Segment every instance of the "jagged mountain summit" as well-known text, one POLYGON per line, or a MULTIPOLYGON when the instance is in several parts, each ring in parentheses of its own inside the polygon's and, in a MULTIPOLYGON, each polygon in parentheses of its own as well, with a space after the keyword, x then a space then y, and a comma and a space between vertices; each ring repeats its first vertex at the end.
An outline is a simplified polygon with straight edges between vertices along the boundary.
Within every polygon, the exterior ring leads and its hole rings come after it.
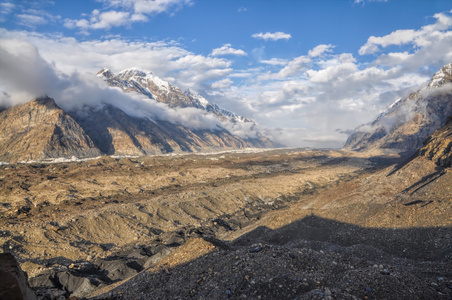
POLYGON ((182 108, 189 107, 194 107, 215 115, 222 120, 227 120, 233 122, 253 122, 253 121, 221 108, 217 105, 211 103, 199 94, 189 89, 184 92, 179 88, 151 73, 142 71, 135 68, 126 69, 116 75, 109 69, 103 68, 96 74, 105 80, 111 87, 119 87, 125 92, 134 92, 142 94, 149 98, 168 105, 173 108, 178 107, 182 108))
POLYGON ((427 86, 421 89, 405 98, 398 100, 389 107, 372 122, 358 127, 345 143, 344 148, 355 150, 386 149, 394 149, 402 151, 409 151, 413 152, 422 147, 424 140, 436 130, 445 124, 446 120, 452 113, 452 62, 441 68, 438 72, 433 75, 427 86))

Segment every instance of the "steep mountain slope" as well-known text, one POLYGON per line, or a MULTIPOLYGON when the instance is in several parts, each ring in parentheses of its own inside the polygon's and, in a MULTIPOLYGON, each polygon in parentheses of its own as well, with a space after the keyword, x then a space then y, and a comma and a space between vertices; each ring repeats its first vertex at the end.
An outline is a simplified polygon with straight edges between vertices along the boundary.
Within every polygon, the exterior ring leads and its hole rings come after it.
POLYGON ((109 69, 103 68, 96 74, 105 80, 111 87, 119 87, 125 92, 136 92, 144 95, 149 98, 160 102, 165 103, 171 107, 192 107, 204 110, 209 113, 213 114, 223 120, 228 120, 232 122, 252 122, 252 120, 243 117, 229 111, 223 109, 216 105, 211 103, 196 92, 189 90, 183 92, 178 88, 168 82, 163 80, 149 72, 144 72, 133 68, 124 70, 117 75, 113 74, 109 69))
POLYGON ((422 146, 424 140, 438 128, 444 125, 447 117, 452 114, 452 63, 446 65, 433 76, 427 86, 403 99, 397 101, 384 112, 372 123, 360 126, 355 131, 348 139, 345 144, 345 148, 354 150, 385 149, 389 148, 414 152, 422 146))
POLYGON ((42 97, 20 106, 11 107, 0 112, 0 162, 37 161, 60 157, 69 158, 73 156, 78 158, 95 157, 103 154, 112 155, 150 155, 174 152, 195 152, 256 147, 273 147, 274 143, 264 138, 246 139, 233 135, 225 129, 219 127, 215 130, 201 129, 193 130, 178 124, 174 124, 170 122, 130 116, 117 107, 110 104, 105 104, 95 107, 86 106, 69 112, 64 111, 58 107, 53 99, 46 97, 42 97))
POLYGON ((25 160, 40 160, 59 157, 88 157, 99 156, 101 153, 94 145, 91 139, 79 125, 74 120, 55 104, 54 100, 46 97, 36 99, 21 106, 15 106, 0 112, 0 132, 2 133, 0 137, 0 161, 14 162, 25 160))
POLYGON ((448 167, 452 166, 452 116, 450 116, 444 126, 437 130, 425 141, 425 145, 419 150, 419 155, 426 157, 433 161, 438 165, 442 167, 448 167))
POLYGON ((183 126, 164 121, 154 121, 144 118, 135 118, 128 115, 117 107, 110 105, 104 105, 103 109, 100 110, 88 107, 81 111, 71 112, 72 117, 81 125, 92 139, 95 145, 105 154, 126 155, 148 155, 175 152, 197 152, 205 150, 241 148, 247 147, 264 146, 257 143, 246 141, 223 130, 218 129, 214 131, 206 130, 191 130, 183 126))

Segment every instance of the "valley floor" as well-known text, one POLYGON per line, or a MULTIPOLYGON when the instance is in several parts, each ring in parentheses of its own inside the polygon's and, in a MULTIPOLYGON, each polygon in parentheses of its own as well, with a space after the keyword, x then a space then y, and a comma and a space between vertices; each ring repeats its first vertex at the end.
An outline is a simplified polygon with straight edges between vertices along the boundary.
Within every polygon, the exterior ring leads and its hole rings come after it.
POLYGON ((105 299, 345 299, 450 299, 452 294, 452 172, 450 168, 441 168, 425 158, 402 158, 397 154, 365 154, 346 151, 280 149, 256 153, 231 152, 216 154, 120 158, 104 157, 83 162, 16 164, 0 166, 0 243, 4 252, 13 253, 28 276, 30 284, 40 297, 50 299, 71 297, 105 299))

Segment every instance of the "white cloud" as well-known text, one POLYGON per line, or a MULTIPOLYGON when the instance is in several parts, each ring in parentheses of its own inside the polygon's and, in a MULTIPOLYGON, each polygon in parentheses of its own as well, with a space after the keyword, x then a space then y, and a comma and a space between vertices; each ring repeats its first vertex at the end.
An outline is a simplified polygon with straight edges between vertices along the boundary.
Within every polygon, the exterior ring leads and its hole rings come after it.
POLYGON ((118 107, 130 115, 140 117, 148 117, 155 120, 163 120, 183 125, 193 129, 216 129, 220 126, 225 127, 233 133, 245 137, 254 137, 256 133, 252 124, 231 124, 221 121, 216 117, 196 108, 181 108, 173 109, 164 104, 138 94, 126 94, 116 88, 111 88, 104 82, 93 74, 87 74, 73 73, 68 75, 58 71, 41 57, 36 47, 26 41, 17 39, 9 40, 1 39, 0 44, 0 68, 4 71, 0 73, 0 106, 8 106, 25 103, 36 97, 47 95, 53 98, 58 105, 67 111, 75 109, 82 109, 86 105, 93 107, 98 107, 104 104, 112 104, 118 107))
POLYGON ((186 5, 192 5, 192 0, 100 0, 103 2, 113 7, 117 7, 122 8, 128 10, 133 10, 137 14, 152 15, 171 11, 169 10, 173 9, 177 10, 186 5))
POLYGON ((239 13, 248 11, 247 10, 247 8, 242 6, 243 7, 241 7, 236 11, 239 13))
POLYGON ((311 62, 311 58, 304 56, 299 56, 290 61, 284 68, 279 71, 278 76, 280 78, 285 78, 296 74, 300 72, 305 69, 307 64, 311 62))
POLYGON ((271 60, 261 60, 260 62, 264 64, 272 65, 277 66, 282 66, 287 65, 288 61, 287 59, 273 58, 269 59, 271 60))
POLYGON ((264 33, 258 33, 252 34, 252 37, 258 39, 262 39, 267 41, 269 40, 276 41, 282 39, 283 39, 287 40, 291 38, 291 35, 287 33, 281 32, 275 32, 273 33, 268 32, 264 33))
POLYGON ((166 12, 172 13, 185 5, 190 5, 193 3, 189 0, 101 0, 108 8, 115 8, 118 10, 99 11, 101 10, 96 9, 91 12, 89 19, 65 19, 64 26, 71 29, 80 28, 86 35, 90 29, 109 29, 113 27, 127 26, 135 22, 147 22, 150 16, 166 12))
POLYGON ((315 57, 323 55, 321 54, 332 52, 332 50, 334 47, 334 46, 330 44, 326 45, 325 44, 321 44, 310 50, 309 49, 308 55, 311 57, 315 57))
POLYGON ((231 79, 227 78, 215 82, 211 84, 211 88, 216 89, 224 89, 229 88, 232 84, 233 83, 231 79))
POLYGON ((19 14, 15 16, 18 18, 18 24, 32 28, 34 28, 38 25, 42 25, 47 23, 48 21, 44 17, 35 15, 27 14, 19 14))
POLYGON ((190 88, 199 91, 209 88, 211 83, 225 78, 234 71, 230 67, 232 61, 222 58, 198 55, 186 50, 173 41, 141 42, 132 42, 120 39, 80 41, 76 39, 57 35, 46 35, 21 31, 8 31, 0 28, 0 36, 7 38, 19 38, 28 41, 37 46, 44 59, 55 64, 58 69, 68 74, 76 72, 94 74, 102 68, 107 67, 116 72, 133 67, 151 71, 158 76, 169 81, 183 89, 190 88))
POLYGON ((1 13, 2 14, 10 14, 16 7, 17 6, 13 3, 9 2, 2 2, 4 3, 0 3, 1 13))
POLYGON ((393 45, 397 45, 397 46, 409 44, 413 45, 415 47, 423 47, 431 45, 437 42, 436 36, 440 37, 444 35, 444 30, 449 30, 452 26, 452 18, 451 14, 441 13, 433 15, 436 20, 435 24, 424 26, 418 30, 409 29, 397 30, 387 35, 380 37, 370 36, 365 44, 359 50, 360 55, 372 54, 377 52, 386 47, 393 45))
POLYGON ((353 63, 346 63, 342 64, 328 67, 326 69, 322 69, 317 71, 313 70, 307 70, 306 74, 307 74, 311 82, 329 82, 333 80, 333 79, 337 80, 341 80, 343 76, 348 76, 353 73, 358 71, 357 66, 353 63))
POLYGON ((247 55, 246 52, 240 49, 236 49, 232 48, 231 44, 226 44, 219 48, 213 49, 211 55, 214 56, 234 55, 241 56, 245 56, 247 55))
MULTIPOLYGON (((43 10, 39 9, 25 9, 27 10, 23 10, 21 14, 17 14, 14 16, 16 19, 16 23, 23 26, 29 27, 29 28, 33 29, 40 25, 46 24, 50 22, 55 22, 62 18, 59 16, 55 16, 43 10)), ((13 7, 9 8, 12 9, 13 7)))
MULTIPOLYGON (((323 44, 289 59, 274 57, 267 59, 264 45, 249 52, 250 66, 237 70, 231 60, 211 54, 205 57, 189 51, 175 41, 134 42, 118 38, 102 40, 81 41, 59 35, 47 36, 36 33, 0 30, 0 36, 24 38, 37 46, 43 58, 68 75, 75 71, 95 73, 101 67, 108 67, 115 72, 132 67, 148 70, 182 88, 192 88, 224 108, 253 119, 259 124, 281 129, 268 129, 277 140, 291 146, 340 146, 348 137, 335 129, 349 130, 370 121, 398 98, 406 96, 424 83, 440 67, 452 61, 452 34, 449 13, 435 14, 432 24, 416 29, 398 30, 381 37, 369 38, 363 51, 376 55, 365 58, 348 53, 335 53, 333 45, 323 44), (402 45, 400 52, 395 49, 394 45, 402 45), (372 51, 371 46, 382 54, 372 51)), ((227 52, 237 51, 226 43, 222 48, 227 52)), ((127 11, 131 14, 138 14, 132 7, 127 11)), ((183 116, 190 116, 188 112, 183 116)))
POLYGON ((115 27, 123 26, 131 22, 130 17, 130 13, 126 12, 111 11, 103 12, 102 13, 98 10, 94 10, 91 14, 90 20, 84 19, 75 20, 69 19, 65 20, 64 26, 68 28, 79 28, 83 30, 92 29, 109 29, 115 27))

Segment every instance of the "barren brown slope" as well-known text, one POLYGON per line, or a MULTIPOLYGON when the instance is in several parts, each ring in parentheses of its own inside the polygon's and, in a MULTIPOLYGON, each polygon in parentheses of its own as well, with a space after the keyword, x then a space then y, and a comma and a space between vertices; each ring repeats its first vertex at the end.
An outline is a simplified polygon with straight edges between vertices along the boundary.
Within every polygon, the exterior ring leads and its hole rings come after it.
POLYGON ((111 105, 106 104, 100 109, 96 109, 87 107, 80 111, 70 112, 71 116, 80 124, 92 139, 94 143, 104 154, 113 155, 148 155, 161 154, 173 152, 177 153, 184 152, 196 152, 209 151, 221 149, 225 150, 260 146, 265 147, 274 146, 272 142, 265 143, 264 139, 251 142, 234 135, 225 130, 192 130, 184 126, 166 121, 152 121, 146 118, 139 118, 130 116, 120 109, 111 105))
POLYGON ((450 116, 447 121, 446 125, 439 129, 425 141, 425 145, 420 150, 420 155, 426 157, 434 162, 440 166, 445 167, 450 167, 452 164, 452 116, 450 116))
POLYGON ((76 156, 77 157, 90 157, 100 155, 100 151, 96 148, 90 138, 78 124, 60 108, 55 103, 53 99, 47 97, 39 98, 21 106, 15 106, 0 112, 0 161, 12 162, 32 160, 41 160, 51 158, 76 156))

